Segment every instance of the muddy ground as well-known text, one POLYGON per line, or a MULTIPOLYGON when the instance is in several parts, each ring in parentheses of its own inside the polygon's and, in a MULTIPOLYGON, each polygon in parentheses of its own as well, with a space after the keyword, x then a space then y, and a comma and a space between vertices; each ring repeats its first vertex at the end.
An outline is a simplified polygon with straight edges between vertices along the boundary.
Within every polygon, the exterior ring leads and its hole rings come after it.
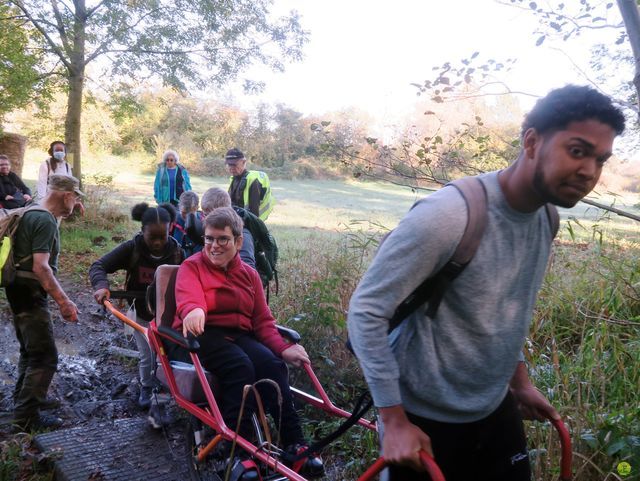
MULTIPOLYGON (((64 279, 64 273, 61 282, 66 292, 76 303, 80 312, 78 323, 68 323, 62 319, 54 302, 50 301, 50 309, 53 319, 54 333, 59 353, 59 365, 48 394, 60 400, 61 408, 50 412, 65 420, 61 429, 75 427, 94 427, 99 424, 125 418, 146 418, 147 412, 137 406, 139 387, 137 373, 137 359, 117 354, 118 350, 135 351, 135 343, 129 333, 125 333, 122 322, 107 315, 94 301, 90 287, 75 285, 64 279)), ((17 374, 18 346, 8 305, 3 296, 0 306, 0 441, 18 439, 12 431, 12 396, 17 374)), ((186 417, 173 405, 169 403, 169 411, 175 420, 166 430, 157 432, 149 442, 159 443, 165 450, 168 442, 174 462, 173 470, 178 464, 184 470, 185 457, 183 428, 186 417)), ((33 444, 23 452, 23 457, 41 460, 37 469, 41 472, 51 470, 53 466, 51 460, 41 458, 33 444)), ((16 479, 30 479, 32 463, 24 461, 22 470, 16 479)), ((169 402, 168 395, 162 394, 162 402, 169 402)))
MULTIPOLYGON (((98 314, 99 308, 92 297, 90 288, 83 286, 78 287, 62 279, 63 288, 76 303, 80 312, 78 324, 63 321, 54 302, 50 301, 50 309, 53 319, 55 337, 59 353, 59 366, 49 391, 50 395, 60 400, 63 406, 54 413, 65 421, 65 428, 85 423, 93 423, 125 417, 138 416, 144 414, 135 403, 139 390, 137 376, 136 360, 124 358, 113 353, 112 347, 135 349, 135 343, 125 335, 121 322, 98 314)), ((17 373, 18 346, 7 302, 3 300, 0 304, 0 414, 3 422, 0 428, 0 436, 8 434, 7 418, 12 410, 12 393, 17 373)))

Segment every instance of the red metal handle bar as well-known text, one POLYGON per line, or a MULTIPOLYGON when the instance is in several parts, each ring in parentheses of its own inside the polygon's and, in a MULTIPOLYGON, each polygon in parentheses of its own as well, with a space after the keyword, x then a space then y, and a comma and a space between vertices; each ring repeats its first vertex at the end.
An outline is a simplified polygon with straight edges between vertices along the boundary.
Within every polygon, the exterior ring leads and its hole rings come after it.
MULTIPOLYGON (((431 481, 446 481, 441 471, 433 458, 424 451, 419 451, 420 460, 426 469, 431 481)), ((388 464, 382 455, 369 469, 358 478, 358 481, 369 481, 373 479, 373 477, 380 473, 388 464)))
POLYGON ((565 424, 561 419, 554 420, 550 420, 560 435, 561 451, 561 468, 560 481, 571 481, 572 477, 572 446, 570 436, 565 424))

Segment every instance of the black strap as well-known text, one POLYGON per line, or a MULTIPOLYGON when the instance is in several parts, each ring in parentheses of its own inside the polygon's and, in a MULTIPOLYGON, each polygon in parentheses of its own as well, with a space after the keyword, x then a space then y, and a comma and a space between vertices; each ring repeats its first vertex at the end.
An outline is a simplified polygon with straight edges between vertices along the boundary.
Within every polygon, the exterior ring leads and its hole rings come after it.
POLYGON ((313 453, 317 454, 329 444, 339 437, 358 422, 368 411, 374 405, 369 391, 364 391, 360 396, 356 402, 351 416, 344 421, 335 431, 315 442, 301 453, 293 455, 284 452, 282 456, 284 461, 291 464, 307 457, 313 453))
POLYGON ((113 299, 138 300, 144 300, 146 296, 146 291, 131 291, 115 290, 110 292, 110 297, 113 299))

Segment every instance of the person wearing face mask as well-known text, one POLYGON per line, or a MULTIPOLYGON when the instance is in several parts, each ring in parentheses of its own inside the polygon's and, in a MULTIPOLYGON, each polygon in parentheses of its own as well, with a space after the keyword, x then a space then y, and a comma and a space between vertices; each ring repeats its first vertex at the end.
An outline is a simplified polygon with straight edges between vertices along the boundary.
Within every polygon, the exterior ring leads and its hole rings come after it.
POLYGON ((36 190, 37 190, 36 201, 39 202, 47 195, 49 180, 50 176, 58 174, 58 175, 73 176, 71 166, 66 162, 66 147, 63 141, 56 140, 50 144, 48 151, 49 157, 44 161, 40 165, 36 190))

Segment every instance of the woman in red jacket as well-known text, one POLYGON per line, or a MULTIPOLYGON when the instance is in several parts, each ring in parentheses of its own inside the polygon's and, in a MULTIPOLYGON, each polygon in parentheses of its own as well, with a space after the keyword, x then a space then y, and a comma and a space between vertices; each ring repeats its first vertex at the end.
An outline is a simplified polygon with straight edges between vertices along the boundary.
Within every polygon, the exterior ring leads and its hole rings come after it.
MULTIPOLYGON (((237 425, 244 386, 265 378, 272 379, 278 384, 283 397, 282 418, 278 419, 280 411, 273 388, 261 389, 261 396, 277 425, 281 425, 281 438, 286 451, 295 454, 303 448, 305 443, 289 386, 287 363, 298 367, 310 360, 302 345, 286 343, 277 332, 275 321, 266 302, 259 274, 240 259, 238 252, 242 244, 243 222, 231 207, 214 209, 205 219, 204 249, 184 261, 177 274, 176 289, 177 312, 172 328, 197 336, 201 347, 198 355, 203 366, 218 376, 221 384, 221 411, 226 424, 234 430, 237 425)), ((313 455, 305 464, 306 471, 323 472, 322 459, 313 455)), ((249 414, 245 413, 241 422, 240 434, 246 437, 252 432, 249 414)), ((247 407, 250 413, 256 408, 253 399, 247 399, 247 407)))

